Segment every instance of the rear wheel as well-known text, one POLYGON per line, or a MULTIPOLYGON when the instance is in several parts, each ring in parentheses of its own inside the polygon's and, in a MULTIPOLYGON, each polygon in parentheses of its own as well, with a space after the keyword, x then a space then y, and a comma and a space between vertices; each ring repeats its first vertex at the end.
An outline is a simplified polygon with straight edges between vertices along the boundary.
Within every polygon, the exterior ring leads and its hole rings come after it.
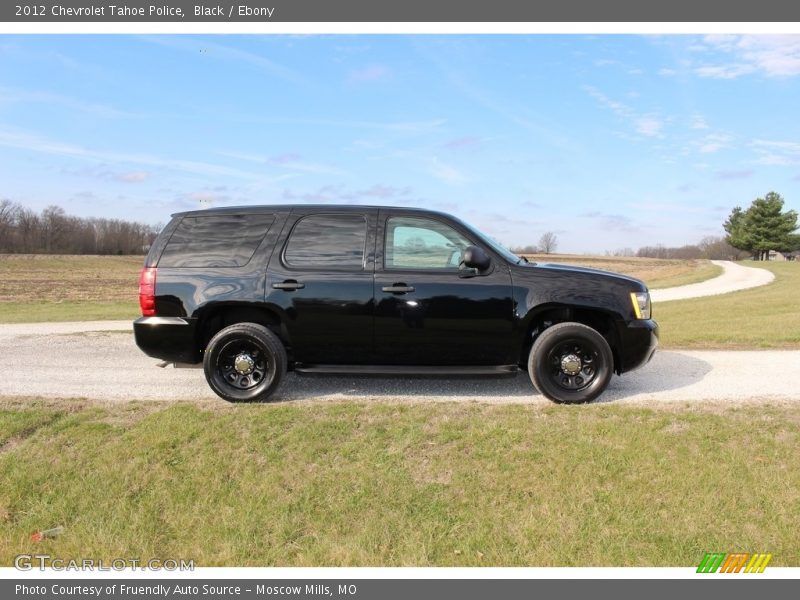
POLYGON ((544 396, 557 403, 583 403, 592 401, 606 389, 613 371, 613 356, 609 344, 602 335, 590 327, 579 323, 567 322, 555 325, 547 329, 536 339, 531 350, 528 361, 528 371, 534 385, 544 396))
POLYGON ((253 323, 238 323, 220 330, 210 341, 204 354, 204 370, 207 382, 213 391, 222 398, 231 402, 252 402, 265 401, 277 388, 285 376, 287 365, 287 357, 285 349, 280 339, 266 327, 253 323))

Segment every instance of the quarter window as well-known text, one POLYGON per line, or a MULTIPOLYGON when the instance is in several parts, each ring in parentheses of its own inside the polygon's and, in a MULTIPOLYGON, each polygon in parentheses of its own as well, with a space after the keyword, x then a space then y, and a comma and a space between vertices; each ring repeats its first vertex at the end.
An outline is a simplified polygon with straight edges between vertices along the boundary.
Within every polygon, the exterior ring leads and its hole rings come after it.
POLYGON ((231 214, 211 216, 184 217, 176 228, 162 254, 158 266, 165 267, 241 267, 249 262, 274 220, 274 214, 231 214))
POLYGON ((412 269, 416 270, 447 269, 457 269, 462 259, 464 251, 471 243, 449 225, 431 219, 414 217, 392 217, 387 220, 384 264, 386 269, 412 269))
POLYGON ((310 215, 299 220, 291 233, 284 252, 284 259, 287 265, 303 268, 328 268, 363 269, 367 232, 367 224, 364 215, 328 215, 310 215))

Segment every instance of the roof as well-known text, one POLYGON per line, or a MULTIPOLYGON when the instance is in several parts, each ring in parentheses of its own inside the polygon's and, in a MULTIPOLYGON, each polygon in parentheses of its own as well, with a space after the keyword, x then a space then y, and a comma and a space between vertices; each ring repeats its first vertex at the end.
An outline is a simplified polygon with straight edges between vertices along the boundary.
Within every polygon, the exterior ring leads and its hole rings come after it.
POLYGON ((334 204, 266 204, 264 205, 246 205, 193 210, 173 213, 171 217, 182 216, 196 216, 222 214, 254 214, 279 211, 291 211, 298 208, 304 211, 323 211, 362 212, 368 210, 390 209, 394 211, 404 211, 452 216, 444 212, 415 207, 382 206, 376 205, 334 204))

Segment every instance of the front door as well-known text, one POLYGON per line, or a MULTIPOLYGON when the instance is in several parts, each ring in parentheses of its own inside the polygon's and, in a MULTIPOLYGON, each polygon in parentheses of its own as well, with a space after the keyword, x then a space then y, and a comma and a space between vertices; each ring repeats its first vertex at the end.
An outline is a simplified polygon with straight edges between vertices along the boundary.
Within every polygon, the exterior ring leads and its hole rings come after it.
POLYGON ((413 216, 386 209, 379 212, 374 292, 375 302, 375 356, 377 364, 394 365, 466 366, 473 365, 505 365, 514 363, 512 344, 513 310, 511 277, 507 265, 484 248, 493 257, 491 266, 485 272, 475 275, 459 267, 466 246, 477 245, 468 232, 460 230, 453 224, 432 216, 413 216))

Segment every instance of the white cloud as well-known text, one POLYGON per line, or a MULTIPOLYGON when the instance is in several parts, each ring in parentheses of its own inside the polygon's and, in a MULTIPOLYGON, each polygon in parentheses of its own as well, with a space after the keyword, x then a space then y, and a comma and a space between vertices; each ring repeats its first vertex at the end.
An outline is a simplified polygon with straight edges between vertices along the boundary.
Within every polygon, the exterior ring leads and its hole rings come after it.
POLYGON ((98 118, 123 118, 142 117, 143 115, 127 112, 111 106, 93 103, 66 96, 45 91, 20 89, 16 88, 0 87, 0 104, 4 103, 27 104, 31 103, 55 105, 60 106, 71 111, 79 111, 98 118))
POLYGON ((648 137, 663 137, 662 131, 663 127, 663 122, 657 118, 652 116, 644 116, 636 119, 635 122, 635 126, 638 133, 648 137))
POLYGON ((232 151, 222 151, 218 154, 232 158, 265 165, 271 165, 275 167, 298 172, 339 177, 349 175, 346 171, 333 166, 306 161, 300 155, 293 153, 288 153, 271 156, 251 154, 232 151))
POLYGON ((644 136, 662 138, 664 137, 663 130, 665 123, 658 115, 652 114, 644 114, 640 113, 628 105, 612 99, 597 89, 592 86, 587 85, 582 88, 592 97, 619 117, 629 122, 633 127, 637 133, 644 136))
POLYGON ((435 157, 430 161, 430 172, 437 178, 451 185, 456 185, 464 183, 468 180, 467 176, 455 167, 442 161, 435 157))
POLYGON ((710 128, 705 118, 701 115, 693 115, 691 118, 691 123, 690 128, 697 130, 705 130, 710 128))
POLYGON ((664 77, 671 77, 676 76, 678 72, 674 69, 668 68, 663 68, 658 71, 658 74, 664 77))
POLYGON ((754 146, 764 148, 770 148, 779 150, 791 154, 800 155, 800 143, 791 141, 777 141, 756 139, 753 143, 754 146))
POLYGON ((724 169, 716 172, 715 175, 716 179, 723 180, 730 180, 745 179, 751 177, 755 172, 751 169, 724 169))
POLYGON ((197 175, 218 176, 259 180, 264 179, 261 175, 226 166, 199 161, 165 158, 147 154, 95 150, 78 145, 50 139, 37 134, 19 130, 0 129, 0 146, 46 154, 65 156, 73 158, 104 163, 115 163, 160 168, 190 173, 197 175))
POLYGON ((729 148, 733 139, 731 135, 720 133, 710 133, 695 143, 701 153, 715 153, 725 148, 729 148))
POLYGON ((703 43, 706 48, 726 58, 714 63, 709 56, 705 63, 695 68, 693 72, 702 77, 732 79, 758 72, 770 77, 790 77, 800 75, 800 35, 711 35, 704 38, 703 43))
POLYGON ((212 41, 213 37, 175 36, 148 36, 138 38, 149 43, 195 53, 202 50, 203 58, 228 60, 232 62, 249 64, 274 76, 290 82, 308 87, 318 88, 317 84, 300 72, 275 62, 263 55, 212 41))
POLYGON ((791 141, 787 141, 765 140, 757 139, 752 142, 752 147, 759 156, 755 161, 756 163, 771 166, 791 166, 800 164, 800 143, 791 141))
POLYGON ((391 73, 389 68, 383 65, 369 65, 369 66, 351 71, 348 77, 348 81, 353 82, 374 82, 387 79, 391 73))
POLYGON ((738 64, 731 64, 712 66, 705 66, 696 68, 695 72, 699 77, 722 79, 734 79, 747 74, 753 73, 756 69, 754 66, 740 63, 738 64))
POLYGON ((144 181, 149 177, 149 173, 145 171, 132 171, 119 174, 116 177, 117 180, 127 183, 139 183, 144 181))

